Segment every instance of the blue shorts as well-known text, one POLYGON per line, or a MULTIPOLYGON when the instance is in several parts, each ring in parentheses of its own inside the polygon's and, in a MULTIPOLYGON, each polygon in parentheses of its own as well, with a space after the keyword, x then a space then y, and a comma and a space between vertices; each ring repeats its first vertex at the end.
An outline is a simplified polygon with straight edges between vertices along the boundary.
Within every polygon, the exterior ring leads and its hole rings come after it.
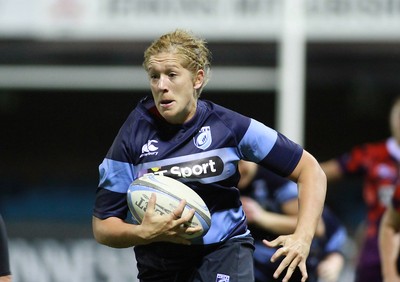
POLYGON ((137 246, 134 248, 139 272, 138 277, 141 282, 245 282, 254 281, 253 262, 254 243, 253 239, 250 235, 245 237, 233 238, 223 243, 203 246, 201 245, 193 245, 189 246, 166 243, 155 243, 148 245, 137 246))

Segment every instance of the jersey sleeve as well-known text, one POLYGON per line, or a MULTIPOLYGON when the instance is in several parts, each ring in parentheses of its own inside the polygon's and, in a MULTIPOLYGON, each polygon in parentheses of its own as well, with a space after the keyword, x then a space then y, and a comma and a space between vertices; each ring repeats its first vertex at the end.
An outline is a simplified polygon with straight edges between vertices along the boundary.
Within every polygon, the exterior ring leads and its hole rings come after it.
POLYGON ((93 212, 94 216, 100 219, 105 219, 109 217, 117 217, 122 219, 126 219, 129 210, 127 204, 127 197, 126 193, 120 193, 111 191, 104 188, 99 187, 96 193, 95 202, 93 212))
POLYGON ((292 141, 282 134, 253 119, 252 118, 248 129, 240 143, 241 151, 247 160, 253 161, 268 169, 280 175, 285 177, 291 174, 294 169, 297 165, 302 155, 303 151, 302 147, 292 141))
POLYGON ((115 138, 111 147, 99 167, 99 182, 94 205, 93 215, 101 219, 104 219, 110 217, 117 217, 122 219, 126 218, 128 213, 127 198, 127 191, 134 178, 132 159, 132 147, 130 142, 132 134, 130 125, 132 113, 131 115, 123 125, 115 138))

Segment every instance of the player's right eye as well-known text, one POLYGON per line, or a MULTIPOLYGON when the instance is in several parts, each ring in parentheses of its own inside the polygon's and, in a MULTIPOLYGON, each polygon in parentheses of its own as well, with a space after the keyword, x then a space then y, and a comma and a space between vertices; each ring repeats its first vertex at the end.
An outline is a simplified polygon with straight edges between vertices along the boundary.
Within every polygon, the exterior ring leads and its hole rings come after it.
POLYGON ((159 77, 159 75, 157 74, 149 74, 149 78, 153 80, 156 79, 160 78, 159 77))

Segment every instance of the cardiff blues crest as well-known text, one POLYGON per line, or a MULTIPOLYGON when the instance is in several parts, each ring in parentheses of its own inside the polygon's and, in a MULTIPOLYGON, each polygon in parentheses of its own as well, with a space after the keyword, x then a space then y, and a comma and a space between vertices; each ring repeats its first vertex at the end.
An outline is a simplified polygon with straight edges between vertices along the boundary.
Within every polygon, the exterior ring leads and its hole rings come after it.
POLYGON ((211 131, 209 126, 205 126, 201 128, 199 132, 193 139, 195 146, 200 149, 205 150, 211 145, 212 141, 211 131))

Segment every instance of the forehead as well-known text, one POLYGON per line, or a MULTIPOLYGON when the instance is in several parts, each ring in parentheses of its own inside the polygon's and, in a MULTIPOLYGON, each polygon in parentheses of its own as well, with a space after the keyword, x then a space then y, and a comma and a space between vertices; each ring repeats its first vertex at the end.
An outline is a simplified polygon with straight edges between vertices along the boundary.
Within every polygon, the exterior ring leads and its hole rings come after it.
POLYGON ((179 55, 172 53, 158 53, 160 54, 153 55, 149 58, 148 65, 148 69, 151 69, 159 67, 175 67, 182 68, 182 59, 179 55))

